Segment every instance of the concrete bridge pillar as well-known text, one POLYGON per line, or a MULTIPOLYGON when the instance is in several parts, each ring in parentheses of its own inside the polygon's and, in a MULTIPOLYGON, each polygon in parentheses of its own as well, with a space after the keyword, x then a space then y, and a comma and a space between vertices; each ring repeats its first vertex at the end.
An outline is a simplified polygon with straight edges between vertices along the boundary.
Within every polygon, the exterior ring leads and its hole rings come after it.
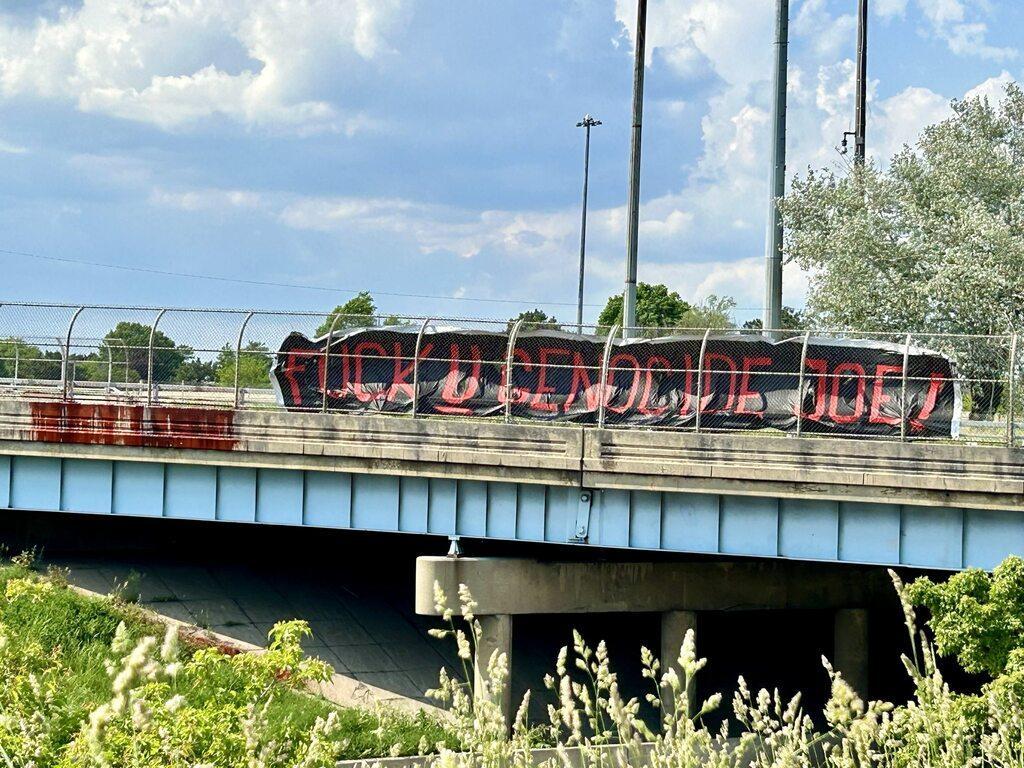
POLYGON ((477 616, 481 627, 481 633, 477 641, 477 651, 474 669, 474 696, 480 697, 484 689, 484 684, 488 679, 488 666, 493 654, 505 654, 507 675, 504 683, 504 687, 498 695, 489 697, 499 705, 507 723, 511 729, 512 723, 511 664, 512 656, 512 616, 507 614, 477 616))
MULTIPOLYGON (((549 562, 524 559, 420 556, 416 568, 416 612, 422 615, 439 615, 434 603, 434 582, 450 595, 457 594, 462 583, 472 591, 483 631, 479 647, 479 663, 486 666, 494 650, 505 653, 511 671, 512 616, 519 615, 613 613, 656 613, 661 615, 661 668, 675 664, 687 630, 695 627, 698 612, 818 609, 835 613, 835 645, 832 662, 863 697, 867 689, 867 610, 849 607, 869 605, 878 595, 890 593, 891 586, 881 569, 838 569, 789 561, 699 562, 549 562)), ((506 688, 499 702, 511 718, 511 691, 506 688)), ((485 673, 484 668, 475 671, 477 683, 485 673)))
POLYGON ((869 661, 868 611, 864 608, 842 608, 835 611, 834 620, 834 650, 832 662, 835 669, 842 673, 843 677, 858 694, 865 699, 868 693, 869 661))

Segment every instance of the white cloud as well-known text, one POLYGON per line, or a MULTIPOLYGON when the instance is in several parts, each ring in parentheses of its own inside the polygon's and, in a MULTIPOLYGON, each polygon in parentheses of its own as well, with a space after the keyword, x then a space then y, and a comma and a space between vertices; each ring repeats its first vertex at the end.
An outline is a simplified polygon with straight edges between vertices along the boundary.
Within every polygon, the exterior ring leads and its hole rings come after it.
POLYGON ((267 126, 305 132, 328 130, 351 133, 373 126, 373 121, 357 110, 343 111, 331 96, 337 81, 323 73, 345 71, 348 75, 390 51, 389 38, 406 22, 406 0, 85 0, 79 8, 63 8, 55 18, 41 18, 28 28, 0 18, 0 96, 26 95, 71 101, 80 109, 148 123, 166 130, 182 129, 217 114, 250 126, 267 126))
POLYGON ((901 18, 905 16, 908 4, 908 0, 874 0, 872 9, 875 14, 884 19, 901 18))
POLYGON ((280 213, 281 220, 288 226, 299 229, 340 232, 351 230, 392 233, 406 238, 423 254, 448 251, 464 258, 472 258, 488 249, 534 259, 559 250, 576 234, 575 214, 568 212, 535 212, 488 210, 478 212, 465 209, 392 198, 343 198, 307 197, 289 203, 280 213))
POLYGON ((844 14, 834 17, 827 12, 825 0, 804 0, 791 24, 792 33, 809 39, 817 56, 824 57, 836 57, 842 50, 851 48, 855 40, 856 20, 852 14, 844 14))
POLYGON ((153 173, 149 165, 140 159, 114 154, 90 154, 73 155, 67 162, 73 172, 91 181, 122 187, 137 187, 148 183, 153 173))
POLYGON ((157 187, 152 189, 149 198, 150 204, 158 207, 171 208, 186 211, 221 211, 233 209, 255 209, 261 205, 261 196, 257 193, 245 190, 203 189, 180 191, 170 191, 157 187))
POLYGON ((979 97, 986 98, 993 105, 1002 100, 1005 95, 1006 86, 1011 83, 1015 82, 1015 78, 1007 71, 1003 70, 999 75, 989 78, 966 92, 965 98, 970 99, 979 97))
MULTIPOLYGON (((737 312, 747 316, 757 313, 764 304, 764 259, 760 256, 751 256, 731 261, 689 262, 670 264, 647 263, 643 265, 641 279, 647 282, 664 283, 678 290, 683 298, 692 303, 701 303, 711 295, 730 296, 737 301, 737 312)), ((785 301, 787 305, 802 306, 806 298, 807 286, 807 276, 794 264, 785 264, 784 270, 785 301)))
POLYGON ((1001 47, 990 45, 986 40, 988 25, 978 17, 987 12, 989 5, 984 2, 965 3, 961 0, 916 0, 920 12, 928 24, 930 33, 944 41, 952 52, 958 55, 971 56, 998 61, 1015 59, 1018 55, 1017 49, 1010 47, 1001 47))
MULTIPOLYGON (((746 84, 762 78, 769 67, 772 53, 770 46, 763 45, 764 30, 773 29, 773 3, 744 0, 652 0, 649 5, 646 51, 649 62, 657 51, 680 75, 693 75, 705 64, 729 84, 746 84)), ((625 28, 631 39, 635 38, 636 14, 636 0, 616 0, 616 17, 625 28)))
POLYGON ((25 154, 28 152, 28 148, 23 146, 14 144, 1 139, 0 140, 0 154, 25 154))

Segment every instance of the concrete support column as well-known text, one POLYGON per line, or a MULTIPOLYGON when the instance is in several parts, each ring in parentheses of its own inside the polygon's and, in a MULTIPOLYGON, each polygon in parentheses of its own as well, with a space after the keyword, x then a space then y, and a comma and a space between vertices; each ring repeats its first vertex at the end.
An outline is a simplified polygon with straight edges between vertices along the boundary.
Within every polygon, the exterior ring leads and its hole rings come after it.
POLYGON ((862 608, 847 608, 836 610, 834 618, 834 649, 832 662, 835 669, 841 672, 843 677, 858 694, 866 700, 868 693, 868 682, 869 662, 868 611, 862 608))
MULTIPOLYGON (((697 613, 693 611, 666 611, 661 614, 661 626, 660 659, 663 673, 673 666, 682 681, 683 674, 677 662, 686 633, 691 629, 696 630, 697 613)), ((696 688, 691 688, 689 695, 689 710, 692 716, 697 705, 696 688)))
POLYGON ((503 690, 497 700, 500 707, 510 728, 512 724, 511 672, 512 666, 512 616, 507 614, 477 616, 482 630, 477 646, 477 660, 474 669, 474 691, 477 696, 483 689, 483 684, 487 679, 487 667, 492 655, 495 651, 505 654, 507 660, 508 676, 503 690))

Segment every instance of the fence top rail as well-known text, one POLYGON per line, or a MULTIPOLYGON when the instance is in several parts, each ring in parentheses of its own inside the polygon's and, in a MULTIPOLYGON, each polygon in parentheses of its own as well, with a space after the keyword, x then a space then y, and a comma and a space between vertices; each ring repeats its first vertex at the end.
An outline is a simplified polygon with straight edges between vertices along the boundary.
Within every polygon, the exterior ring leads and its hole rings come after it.
MULTIPOLYGON (((506 332, 518 318, 417 314, 377 313, 336 313, 330 309, 320 311, 224 307, 62 302, 13 301, 0 300, 0 310, 11 308, 79 310, 89 311, 154 312, 225 315, 284 318, 288 317, 327 318, 336 316, 354 320, 370 318, 376 324, 386 320, 394 320, 401 324, 430 322, 428 327, 451 323, 474 323, 506 326, 506 332)), ((748 336, 767 334, 782 335, 784 341, 802 341, 803 335, 842 336, 853 338, 889 337, 893 338, 909 336, 913 339, 1010 340, 1016 335, 1013 331, 985 334, 940 332, 927 330, 883 329, 865 330, 838 327, 786 328, 772 329, 729 327, 706 328, 702 327, 656 326, 623 329, 627 338, 639 340, 671 335, 702 334, 708 329, 713 334, 748 336)), ((575 334, 576 324, 571 322, 542 322, 526 320, 522 333, 547 330, 575 334)), ((592 323, 583 325, 595 335, 605 336, 608 326, 592 323)))

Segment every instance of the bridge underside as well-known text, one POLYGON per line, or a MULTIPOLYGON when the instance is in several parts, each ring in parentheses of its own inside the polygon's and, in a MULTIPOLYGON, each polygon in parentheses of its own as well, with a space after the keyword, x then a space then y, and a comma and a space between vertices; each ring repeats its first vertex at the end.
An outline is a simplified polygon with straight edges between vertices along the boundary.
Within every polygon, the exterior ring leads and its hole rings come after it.
POLYGON ((354 472, 18 454, 0 456, 0 508, 249 523, 473 537, 642 550, 951 569, 993 567, 1008 554, 1024 552, 1024 524, 1017 510, 960 508, 946 506, 653 490, 591 489, 563 485, 354 472))

